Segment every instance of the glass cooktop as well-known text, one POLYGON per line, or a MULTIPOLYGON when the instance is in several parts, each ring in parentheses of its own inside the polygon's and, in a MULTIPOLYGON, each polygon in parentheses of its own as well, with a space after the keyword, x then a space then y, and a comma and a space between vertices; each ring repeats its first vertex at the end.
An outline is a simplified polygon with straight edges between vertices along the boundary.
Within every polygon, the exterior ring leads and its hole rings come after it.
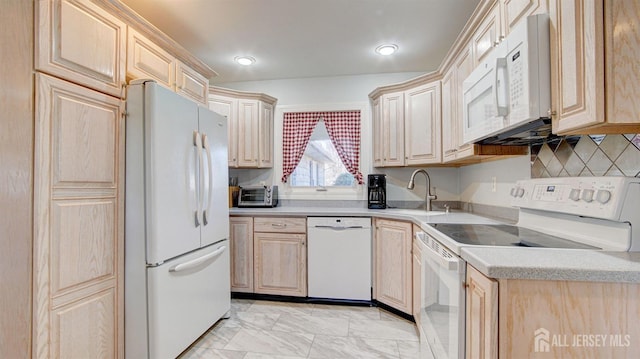
POLYGON ((438 224, 431 224, 434 228, 456 241, 462 244, 492 246, 510 246, 529 247, 552 248, 585 249, 601 249, 595 247, 528 229, 510 225, 461 224, 440 223, 438 224))

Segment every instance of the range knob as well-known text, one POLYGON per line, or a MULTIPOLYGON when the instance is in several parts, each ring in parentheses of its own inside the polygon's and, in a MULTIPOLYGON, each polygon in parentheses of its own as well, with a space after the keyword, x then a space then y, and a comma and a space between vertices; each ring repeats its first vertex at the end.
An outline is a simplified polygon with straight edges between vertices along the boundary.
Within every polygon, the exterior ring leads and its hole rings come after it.
POLYGON ((574 201, 579 201, 580 199, 580 189, 571 189, 569 196, 570 199, 574 201))
POLYGON ((608 190, 598 190, 596 194, 596 199, 599 203, 603 204, 607 203, 610 199, 612 195, 610 191, 608 190))
POLYGON ((594 190, 592 189, 587 189, 583 190, 581 198, 586 202, 592 202, 593 200, 594 190))
POLYGON ((513 197, 516 197, 517 187, 512 187, 510 191, 510 195, 513 197))
POLYGON ((519 197, 520 198, 524 196, 525 192, 524 188, 519 187, 518 189, 517 187, 516 193, 516 197, 519 197))

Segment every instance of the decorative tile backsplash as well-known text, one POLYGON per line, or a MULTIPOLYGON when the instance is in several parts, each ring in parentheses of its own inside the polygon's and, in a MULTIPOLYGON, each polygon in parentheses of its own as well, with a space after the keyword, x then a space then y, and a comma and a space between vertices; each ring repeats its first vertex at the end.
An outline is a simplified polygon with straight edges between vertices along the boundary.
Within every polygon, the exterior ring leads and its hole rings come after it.
POLYGON ((549 139, 543 144, 532 145, 530 149, 531 157, 531 178, 578 176, 634 176, 640 172, 640 134, 611 134, 609 135, 588 135, 557 137, 549 139))

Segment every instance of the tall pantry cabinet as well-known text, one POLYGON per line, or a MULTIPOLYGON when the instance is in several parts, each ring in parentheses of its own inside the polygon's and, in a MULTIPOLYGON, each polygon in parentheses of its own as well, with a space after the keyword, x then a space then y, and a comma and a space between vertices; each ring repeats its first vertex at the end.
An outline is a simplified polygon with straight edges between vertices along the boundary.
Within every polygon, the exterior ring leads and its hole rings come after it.
POLYGON ((33 326, 32 348, 34 357, 61 358, 110 358, 123 356, 123 286, 124 144, 123 91, 125 76, 126 24, 89 1, 60 0, 36 2, 35 84, 36 88, 34 173, 33 326))
MULTIPOLYGON (((134 24, 138 30, 151 28, 150 24, 116 0, 6 0, 2 2, 0 42, 0 73, 3 83, 0 92, 0 233, 0 268, 2 272, 0 302, 0 358, 123 358, 124 158, 124 142, 127 33, 134 24)), ((208 78, 215 73, 160 32, 144 30, 171 52, 180 65, 180 78, 196 78, 193 69, 204 78, 203 87, 208 89, 208 78)), ((193 98, 198 86, 176 86, 176 91, 193 98)))

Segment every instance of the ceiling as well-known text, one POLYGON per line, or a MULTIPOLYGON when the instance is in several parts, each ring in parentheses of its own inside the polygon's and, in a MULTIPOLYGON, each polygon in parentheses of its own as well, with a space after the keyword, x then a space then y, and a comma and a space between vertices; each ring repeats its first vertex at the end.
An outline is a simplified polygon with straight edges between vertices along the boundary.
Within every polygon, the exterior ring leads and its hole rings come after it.
POLYGON ((211 67, 219 75, 211 79, 212 83, 369 74, 403 72, 429 72, 437 68, 480 0, 120 0, 130 7, 211 67), (374 52, 375 47, 384 43, 395 43, 399 48, 396 54, 384 57, 374 52), (249 67, 235 64, 234 56, 253 56, 257 62, 249 67))

